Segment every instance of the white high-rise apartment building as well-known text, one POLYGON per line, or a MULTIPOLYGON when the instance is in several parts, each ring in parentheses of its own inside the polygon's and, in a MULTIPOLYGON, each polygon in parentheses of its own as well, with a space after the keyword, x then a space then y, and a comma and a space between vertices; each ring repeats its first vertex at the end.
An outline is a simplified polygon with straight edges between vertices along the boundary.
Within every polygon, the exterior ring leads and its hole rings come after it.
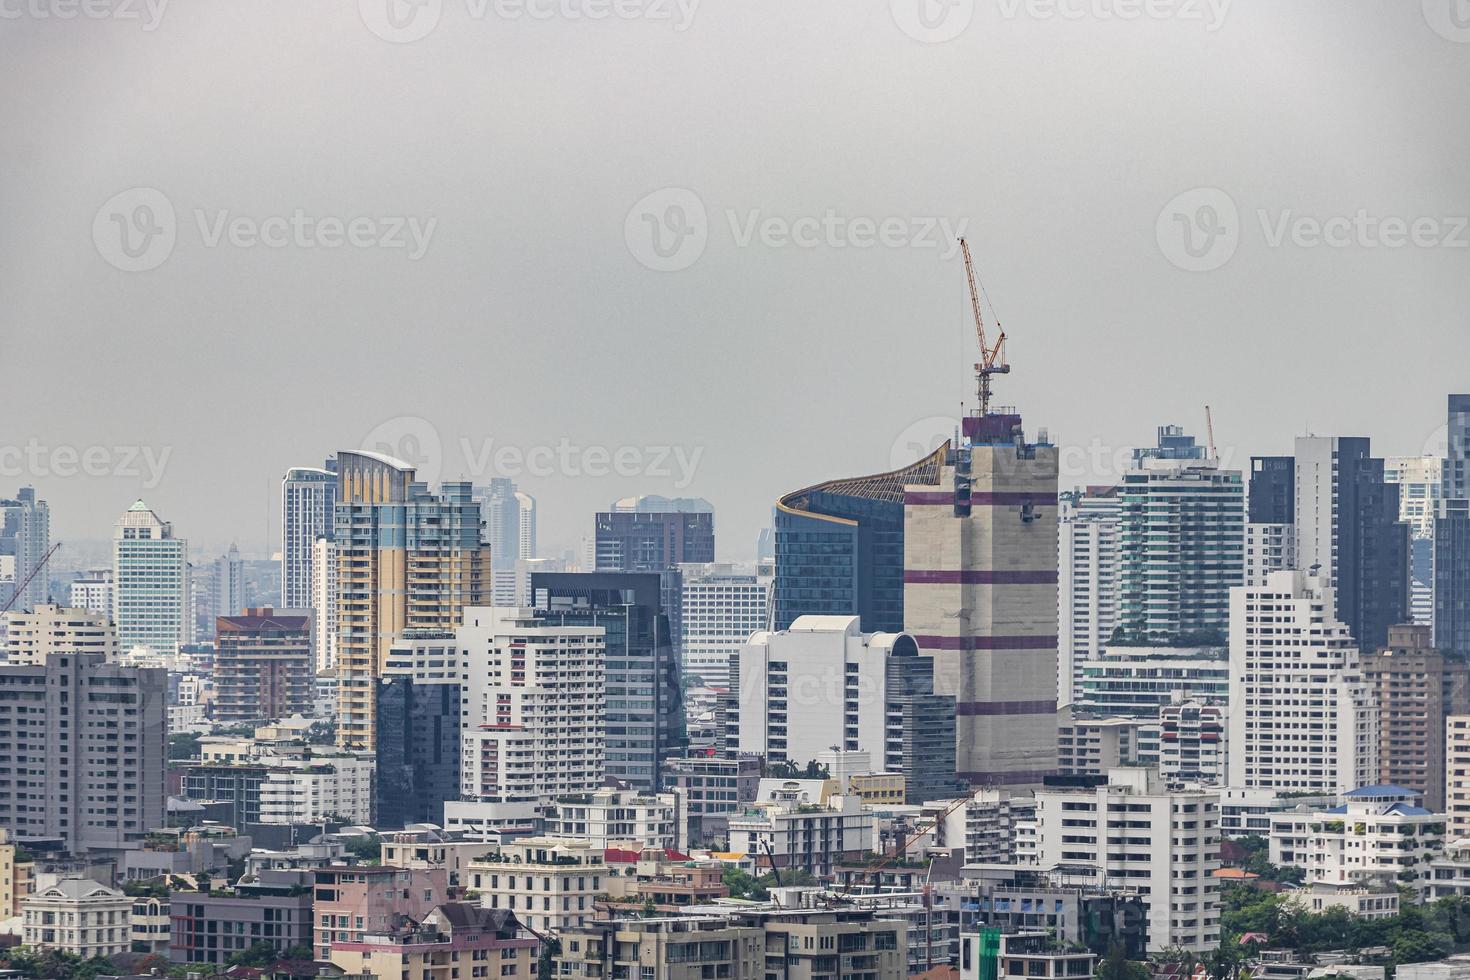
POLYGON ((1080 688, 1082 665, 1102 657, 1117 625, 1121 515, 1118 487, 1091 487, 1062 497, 1060 517, 1059 612, 1060 626, 1058 692, 1060 705, 1072 704, 1080 688))
POLYGON ((1219 885, 1213 874, 1220 864, 1219 795, 1212 791, 1169 791, 1155 770, 1130 767, 1109 770, 1107 785, 1092 788, 1066 789, 1046 788, 1036 791, 1035 839, 1038 865, 1045 869, 1066 865, 1072 874, 1082 867, 1094 868, 1099 883, 1121 888, 1137 888, 1144 896, 1148 920, 1148 950, 1152 953, 1173 945, 1199 953, 1216 948, 1220 939, 1219 885))
POLYGON ((190 605, 187 540, 174 537, 171 525, 161 519, 140 499, 116 522, 114 536, 114 619, 121 648, 125 653, 141 645, 155 654, 166 655, 175 653, 180 644, 193 642, 193 617, 190 605))
POLYGON ((312 584, 315 573, 315 545, 319 538, 332 536, 338 479, 332 468, 297 467, 289 469, 282 482, 281 608, 315 608, 318 620, 322 619, 322 609, 311 605, 313 597, 312 584))
POLYGON ((466 607, 463 625, 455 631, 463 669, 464 730, 461 781, 461 796, 484 803, 513 803, 535 801, 544 797, 591 793, 601 785, 604 776, 605 634, 601 627, 546 626, 531 609, 466 607))
POLYGON ((335 671, 337 664, 337 589, 338 573, 335 546, 330 535, 316 539, 312 547, 312 553, 309 609, 313 609, 313 628, 315 668, 318 674, 327 674, 335 671))
POLYGON ((98 569, 84 572, 71 583, 69 605, 74 608, 85 609, 102 615, 110 622, 114 609, 112 569, 98 569))
POLYGON ((706 684, 724 685, 728 680, 730 663, 754 632, 766 629, 767 599, 770 580, 757 575, 754 569, 744 570, 729 564, 684 564, 679 566, 682 578, 682 616, 684 669, 687 674, 699 676, 706 684))
POLYGON ((1232 592, 1230 636, 1230 720, 1229 785, 1234 788, 1275 790, 1279 792, 1341 794, 1377 782, 1378 744, 1377 709, 1360 670, 1358 647, 1347 626, 1336 618, 1335 593, 1322 578, 1299 570, 1272 573, 1264 587, 1241 587, 1232 592))
POLYGON ((1470 837, 1470 715, 1450 715, 1446 719, 1447 741, 1445 759, 1446 782, 1445 803, 1448 826, 1447 840, 1456 841, 1470 837))
POLYGON ((101 653, 110 664, 118 662, 118 641, 107 616, 84 609, 43 604, 28 612, 11 612, 6 614, 5 647, 6 653, 5 662, 10 665, 44 665, 52 654, 101 653))

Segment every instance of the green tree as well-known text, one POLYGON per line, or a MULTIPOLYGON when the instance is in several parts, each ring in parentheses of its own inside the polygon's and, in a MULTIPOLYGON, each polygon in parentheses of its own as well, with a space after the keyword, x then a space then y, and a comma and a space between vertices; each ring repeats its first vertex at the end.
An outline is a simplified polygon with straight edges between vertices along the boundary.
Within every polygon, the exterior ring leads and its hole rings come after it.
POLYGON ((200 757, 200 744, 199 735, 195 733, 180 732, 169 735, 169 744, 168 759, 174 761, 195 759, 200 757))
POLYGON ((1126 951, 1122 943, 1115 942, 1110 945, 1106 956, 1099 965, 1097 976, 1098 980, 1150 980, 1151 974, 1145 964, 1129 960, 1126 955, 1126 951))
POLYGON ((273 944, 263 940, 255 942, 247 949, 235 953, 227 959, 226 964, 230 966, 241 966, 259 968, 268 966, 281 958, 273 944))

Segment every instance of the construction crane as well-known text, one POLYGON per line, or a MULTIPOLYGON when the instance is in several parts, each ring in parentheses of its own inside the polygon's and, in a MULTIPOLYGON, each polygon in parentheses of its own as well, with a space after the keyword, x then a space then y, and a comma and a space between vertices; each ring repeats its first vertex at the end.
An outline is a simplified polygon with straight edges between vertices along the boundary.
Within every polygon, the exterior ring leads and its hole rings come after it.
POLYGON ((959 241, 963 254, 980 352, 980 361, 975 364, 979 405, 979 413, 982 417, 988 414, 992 392, 992 375, 1009 373, 1010 367, 1004 360, 1003 351, 1006 335, 998 319, 996 325, 998 336, 993 347, 989 345, 983 319, 980 291, 972 257, 966 238, 960 236, 959 241))
POLYGON ((1213 423, 1211 406, 1206 405, 1205 409, 1207 421, 1207 428, 1208 448, 1209 456, 1212 461, 1218 461, 1213 423))
POLYGON ((28 586, 32 580, 47 564, 56 551, 62 546, 59 542, 50 547, 35 567, 17 585, 13 594, 0 610, 0 615, 8 612, 28 586))

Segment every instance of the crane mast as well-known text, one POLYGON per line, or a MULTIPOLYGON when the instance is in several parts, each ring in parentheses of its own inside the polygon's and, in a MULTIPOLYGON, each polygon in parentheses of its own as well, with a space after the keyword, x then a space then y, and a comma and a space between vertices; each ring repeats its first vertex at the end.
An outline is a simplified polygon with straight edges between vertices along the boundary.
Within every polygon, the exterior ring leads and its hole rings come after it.
POLYGON ((997 319, 996 326, 998 336, 993 347, 989 345, 983 318, 979 287, 971 252, 966 239, 962 236, 958 239, 963 254, 981 359, 975 365, 980 416, 988 415, 992 394, 992 375, 1009 373, 1010 367, 1004 360, 1003 352, 1007 334, 997 319))

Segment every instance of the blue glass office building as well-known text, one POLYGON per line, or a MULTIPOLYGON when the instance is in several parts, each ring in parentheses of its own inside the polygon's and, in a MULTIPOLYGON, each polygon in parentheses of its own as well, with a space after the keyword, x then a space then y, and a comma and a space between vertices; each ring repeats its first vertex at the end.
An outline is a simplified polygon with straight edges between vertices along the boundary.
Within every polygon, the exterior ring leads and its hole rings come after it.
POLYGON ((901 632, 904 627, 904 485, 936 485, 950 445, 948 441, 936 451, 903 469, 871 476, 828 481, 783 496, 776 504, 774 519, 776 563, 773 599, 774 628, 782 631, 801 615, 859 615, 863 632, 901 632))

